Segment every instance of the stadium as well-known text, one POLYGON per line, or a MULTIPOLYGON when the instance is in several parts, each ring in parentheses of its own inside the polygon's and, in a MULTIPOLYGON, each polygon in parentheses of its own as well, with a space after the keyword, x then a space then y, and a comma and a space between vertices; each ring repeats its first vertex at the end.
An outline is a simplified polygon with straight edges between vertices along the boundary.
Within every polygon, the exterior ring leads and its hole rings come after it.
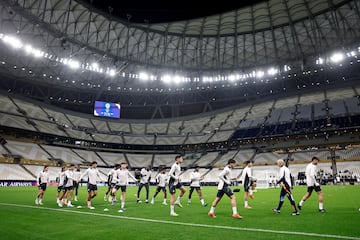
POLYGON ((173 6, 164 2, 76 0, 1 0, 0 5, 0 212, 2 239, 87 239, 91 237, 99 239, 117 238, 166 239, 180 238, 193 239, 245 238, 260 239, 360 239, 360 131, 360 0, 263 0, 220 3, 183 2, 173 6), (319 212, 317 193, 306 201, 296 217, 291 215, 291 207, 286 198, 281 211, 273 211, 279 201, 280 186, 278 160, 283 159, 292 176, 292 194, 297 206, 307 191, 306 169, 314 156, 319 159, 315 178, 322 190, 326 212, 319 212), (93 208, 87 208, 87 188, 90 176, 79 179, 79 195, 68 205, 58 204, 56 196, 62 167, 78 166, 81 176, 87 173, 93 162, 97 163, 97 195, 91 200, 93 208), (171 172, 178 156, 182 156, 181 173, 177 176, 186 191, 181 199, 182 207, 174 206, 178 215, 169 213, 170 191, 162 204, 163 192, 147 204, 155 193, 159 171, 171 172), (130 177, 126 197, 126 209, 121 205, 120 189, 116 201, 106 195, 109 172, 119 163, 126 164, 130 177), (235 160, 229 185, 236 199, 235 207, 243 219, 234 219, 231 214, 230 200, 226 195, 216 208, 217 218, 210 218, 209 211, 218 192, 219 177, 228 167, 229 160, 235 160), (252 174, 255 181, 253 199, 245 199, 243 173, 247 162, 252 162, 252 174), (49 169, 47 187, 42 202, 37 199, 39 176, 46 165, 49 169), (196 192, 187 200, 195 169, 201 177, 202 203, 196 192), (139 192, 143 169, 148 166, 152 169, 148 179, 150 197, 145 197, 145 189, 139 192))

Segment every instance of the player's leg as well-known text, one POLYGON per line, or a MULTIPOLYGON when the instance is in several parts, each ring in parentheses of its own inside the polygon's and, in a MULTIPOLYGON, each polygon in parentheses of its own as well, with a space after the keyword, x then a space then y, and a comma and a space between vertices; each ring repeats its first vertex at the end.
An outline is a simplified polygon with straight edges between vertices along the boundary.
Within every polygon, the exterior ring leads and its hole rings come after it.
POLYGON ((215 211, 216 207, 222 198, 222 196, 225 194, 220 190, 219 189, 216 197, 212 203, 211 207, 208 213, 208 217, 209 216, 212 218, 216 218, 215 211))
POLYGON ((281 187, 282 187, 282 188, 280 192, 280 197, 277 208, 274 208, 273 211, 274 212, 278 214, 279 212, 280 214, 280 211, 284 202, 285 194, 286 196, 286 191, 284 189, 283 183, 281 187))
POLYGON ((167 191, 165 186, 162 190, 163 190, 164 195, 163 204, 166 205, 167 205, 166 200, 167 202, 167 191))
POLYGON ((326 212, 326 211, 323 206, 323 193, 320 187, 321 186, 317 186, 315 187, 315 191, 316 191, 318 195, 319 211, 322 212, 326 212))
POLYGON ((204 200, 201 189, 199 188, 195 190, 197 191, 197 192, 201 203, 203 207, 207 206, 207 204, 204 200))
POLYGON ((309 198, 310 198, 314 189, 314 186, 308 186, 307 193, 303 196, 301 200, 298 204, 299 211, 300 210, 301 210, 303 203, 309 198))
POLYGON ((236 203, 236 197, 233 192, 232 192, 230 188, 226 187, 226 189, 225 194, 231 198, 232 213, 232 217, 240 219, 244 218, 238 213, 236 203))
POLYGON ((95 198, 97 196, 98 190, 96 189, 94 190, 93 191, 91 197, 91 199, 95 198))
POLYGON ((244 183, 244 208, 248 208, 249 209, 251 208, 248 203, 249 193, 249 185, 248 183, 244 183))
POLYGON ((182 207, 181 200, 181 199, 185 193, 186 191, 186 190, 179 182, 176 187, 177 188, 179 188, 180 192, 180 193, 175 202, 175 204, 179 206, 180 207, 182 207))
POLYGON ((191 201, 192 194, 194 190, 194 188, 192 187, 190 187, 188 198, 188 202, 187 205, 190 205, 191 201))
POLYGON ((176 211, 174 210, 175 204, 176 194, 175 192, 171 194, 170 201, 170 216, 178 216, 178 214, 174 212, 176 211))
POLYGON ((138 203, 142 202, 140 200, 140 193, 144 185, 145 184, 140 183, 138 188, 137 195, 137 203, 138 203))
POLYGON ((68 194, 68 198, 67 207, 73 207, 73 205, 71 203, 73 196, 73 191, 74 193, 73 189, 70 189, 68 194))
POLYGON ((146 194, 146 198, 145 202, 148 203, 149 195, 149 183, 146 183, 145 186, 146 194))
POLYGON ((112 195, 112 190, 111 185, 109 185, 106 192, 104 196, 104 201, 107 201, 108 200, 108 196, 110 192, 110 196, 112 196, 111 193, 112 195))
POLYGON ((118 212, 122 212, 126 210, 125 208, 126 192, 126 186, 120 186, 121 191, 120 202, 121 200, 120 210, 119 208, 118 212))

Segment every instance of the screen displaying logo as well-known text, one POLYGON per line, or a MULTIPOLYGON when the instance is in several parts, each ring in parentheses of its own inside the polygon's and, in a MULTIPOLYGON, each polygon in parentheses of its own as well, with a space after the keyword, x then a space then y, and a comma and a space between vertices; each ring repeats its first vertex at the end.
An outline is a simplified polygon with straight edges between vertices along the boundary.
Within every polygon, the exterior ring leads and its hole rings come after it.
POLYGON ((119 103, 104 102, 100 101, 95 101, 94 108, 94 116, 104 117, 115 118, 120 118, 120 110, 121 108, 119 103))

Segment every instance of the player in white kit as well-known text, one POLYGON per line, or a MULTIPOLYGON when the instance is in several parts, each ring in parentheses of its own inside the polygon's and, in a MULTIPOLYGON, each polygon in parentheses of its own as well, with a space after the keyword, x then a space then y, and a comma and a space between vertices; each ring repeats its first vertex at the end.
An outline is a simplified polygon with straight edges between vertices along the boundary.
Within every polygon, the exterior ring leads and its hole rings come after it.
POLYGON ((303 203, 312 195, 313 190, 317 191, 318 196, 319 208, 319 212, 323 212, 322 213, 326 212, 326 211, 323 206, 323 194, 321 189, 320 184, 316 179, 317 170, 317 166, 319 162, 318 158, 314 156, 312 159, 311 163, 308 164, 305 171, 307 186, 307 193, 303 196, 301 200, 298 204, 298 207, 301 211, 303 203))

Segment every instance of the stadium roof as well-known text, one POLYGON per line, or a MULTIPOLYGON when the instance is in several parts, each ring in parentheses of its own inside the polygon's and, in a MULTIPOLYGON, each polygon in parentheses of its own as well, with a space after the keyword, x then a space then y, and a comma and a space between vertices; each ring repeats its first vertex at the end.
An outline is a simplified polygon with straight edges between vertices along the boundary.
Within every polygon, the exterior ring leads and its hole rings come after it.
MULTIPOLYGON (((205 94, 191 100, 195 103, 199 100, 211 102, 220 99, 207 92, 208 86, 200 81, 202 75, 235 74, 239 72, 255 71, 260 68, 291 66, 293 70, 303 70, 306 65, 313 63, 315 59, 331 50, 347 50, 358 46, 360 30, 360 14, 358 0, 281 0, 257 1, 253 4, 213 15, 179 21, 155 23, 148 21, 141 23, 132 22, 131 18, 125 19, 98 9, 95 2, 91 5, 85 1, 37 0, 5 0, 1 2, 0 32, 5 35, 15 36, 33 49, 40 49, 45 52, 40 60, 24 55, 18 51, 1 46, 2 62, 7 63, 0 70, 7 79, 16 78, 16 82, 3 83, 2 89, 10 88, 32 96, 39 85, 46 85, 46 89, 39 90, 41 96, 33 96, 43 100, 61 89, 78 88, 84 91, 98 91, 90 97, 90 102, 100 98, 104 99, 109 94, 117 95, 121 92, 135 91, 141 95, 136 98, 144 98, 147 89, 153 89, 158 102, 169 104, 169 96, 162 97, 160 93, 179 89, 183 98, 187 98, 186 89, 204 89, 205 94), (159 79, 165 74, 183 75, 187 85, 170 87, 159 79), (144 70, 156 80, 146 83, 140 81, 138 76, 144 70), (63 66, 64 61, 75 64, 70 67, 63 66), (12 68, 25 70, 15 72, 12 68), (99 74, 104 72, 109 75, 99 74)), ((225 107, 232 103, 231 99, 227 99, 225 107)), ((211 108, 203 106, 200 111, 211 108)), ((145 105, 147 101, 139 101, 145 105)))
POLYGON ((124 0, 120 1, 114 0, 78 0, 90 5, 90 7, 97 8, 104 12, 131 22, 134 23, 166 23, 185 20, 189 20, 197 18, 220 14, 233 10, 252 5, 258 2, 263 2, 264 0, 223 1, 220 5, 218 2, 200 1, 195 2, 187 0, 168 1, 160 0, 147 1, 145 0, 124 0))

